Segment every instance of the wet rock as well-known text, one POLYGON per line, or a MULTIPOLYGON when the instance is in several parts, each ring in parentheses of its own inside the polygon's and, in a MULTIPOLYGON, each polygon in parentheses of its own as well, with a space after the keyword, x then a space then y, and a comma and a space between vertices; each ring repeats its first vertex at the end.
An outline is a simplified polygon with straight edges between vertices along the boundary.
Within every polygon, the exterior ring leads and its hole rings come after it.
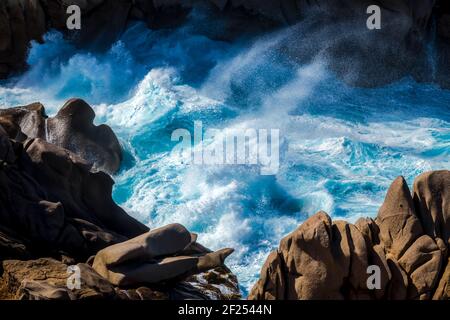
MULTIPOLYGON (((186 283, 190 285, 207 297, 212 300, 232 300, 241 299, 241 294, 237 278, 227 267, 221 266, 204 272, 193 275, 184 280, 182 283, 186 283)), ((171 291, 171 295, 173 296, 176 290, 178 295, 181 287, 177 286, 171 291)))

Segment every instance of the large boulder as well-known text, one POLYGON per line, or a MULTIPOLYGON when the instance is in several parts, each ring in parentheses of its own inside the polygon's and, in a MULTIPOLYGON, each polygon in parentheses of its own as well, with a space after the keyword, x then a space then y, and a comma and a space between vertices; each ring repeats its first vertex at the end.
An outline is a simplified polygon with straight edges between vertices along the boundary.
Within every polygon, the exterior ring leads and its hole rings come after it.
MULTIPOLYGON (((367 8, 374 3, 370 0, 316 1, 292 0, 271 0, 267 1, 245 0, 134 0, 91 0, 69 1, 7 0, 0 4, 0 77, 6 77, 12 72, 23 69, 30 40, 41 40, 48 27, 61 31, 78 45, 91 50, 105 49, 115 42, 131 19, 144 21, 150 28, 175 27, 181 23, 191 8, 198 5, 217 8, 219 15, 213 10, 208 11, 213 19, 223 18, 234 25, 235 33, 244 33, 261 20, 273 21, 273 26, 285 26, 303 22, 291 30, 293 35, 279 47, 303 64, 319 54, 337 74, 348 83, 361 86, 372 86, 383 85, 409 75, 423 81, 436 81, 445 86, 450 83, 448 71, 449 44, 448 29, 450 12, 448 4, 443 0, 390 1, 386 0, 378 1, 382 15, 382 30, 368 30, 366 26, 367 8), (67 7, 73 4, 79 5, 82 12, 82 30, 66 30, 67 7), (436 32, 438 40, 437 47, 438 55, 435 73, 427 55, 426 48, 429 32, 436 32), (436 13, 437 25, 436 31, 430 29, 432 12, 436 13)), ((206 35, 211 31, 205 28, 206 35)))
POLYGON ((329 216, 322 211, 307 220, 295 231, 281 241, 279 250, 270 255, 261 272, 261 278, 250 293, 249 299, 287 299, 291 300, 316 299, 344 299, 346 294, 356 297, 368 297, 364 291, 365 281, 364 277, 368 263, 368 254, 364 238, 357 228, 342 221, 338 221, 333 224, 329 216))
POLYGON ((416 210, 426 234, 433 238, 439 238, 443 240, 445 244, 450 250, 450 171, 444 170, 425 173, 416 178, 413 189, 414 199, 416 210))
POLYGON ((403 177, 399 177, 393 182, 388 191, 384 202, 379 211, 375 222, 380 230, 379 237, 382 244, 387 255, 391 256, 396 259, 403 255, 404 253, 419 236, 423 234, 423 229, 419 219, 415 213, 412 197, 406 182, 403 177))
POLYGON ((29 105, 0 110, 0 123, 7 132, 10 138, 20 141, 24 141, 28 137, 45 139, 46 135, 46 115, 44 106, 40 103, 33 103, 29 105))
POLYGON ((113 284, 119 286, 127 286, 143 284, 154 284, 176 279, 185 278, 193 274, 199 273, 223 266, 226 257, 232 253, 233 249, 224 249, 217 252, 211 252, 196 244, 196 237, 179 224, 174 224, 150 231, 142 235, 122 243, 108 247, 98 252, 93 263, 94 269, 113 284))
POLYGON ((416 179, 414 185, 414 201, 404 179, 400 177, 393 182, 375 220, 362 218, 354 225, 339 221, 333 223, 327 214, 320 212, 306 220, 298 229, 281 241, 279 249, 270 254, 262 269, 260 278, 251 291, 249 298, 254 300, 275 299, 391 299, 395 300, 412 299, 448 299, 448 266, 443 273, 443 267, 447 257, 448 248, 443 240, 448 241, 447 235, 450 231, 447 219, 450 178, 448 171, 427 172, 416 179), (370 289, 367 284, 370 274, 368 266, 377 266, 380 288, 370 289))
POLYGON ((131 238, 146 232, 149 229, 131 217, 113 201, 112 195, 113 180, 109 175, 101 171, 95 172, 91 171, 91 165, 83 159, 69 151, 39 139, 34 139, 26 142, 24 155, 21 160, 26 173, 34 178, 45 191, 50 201, 57 201, 62 205, 67 216, 74 219, 81 219, 94 224, 106 230, 131 238))
POLYGON ((102 172, 92 172, 90 164, 70 151, 48 143, 38 138, 21 142, 9 139, 7 132, 0 126, 0 194, 0 223, 2 230, 1 252, 5 252, 0 259, 12 256, 15 251, 18 258, 26 254, 45 253, 51 255, 67 252, 78 259, 83 259, 112 244, 124 241, 148 231, 147 227, 126 214, 112 199, 111 195, 113 182, 110 176, 102 172))
POLYGON ((93 123, 95 117, 95 113, 91 107, 84 101, 80 99, 71 99, 61 108, 55 117, 48 119, 47 130, 47 138, 48 142, 64 148, 73 152, 90 163, 97 169, 110 173, 114 173, 119 169, 122 158, 122 151, 118 140, 111 128, 105 125, 95 126, 93 123))
POLYGON ((25 67, 25 62, 28 52, 29 44, 32 39, 42 43, 42 39, 47 27, 45 14, 40 0, 23 0, 19 1, 13 0, 0 1, 0 78, 4 78, 14 71, 21 70, 25 67))
POLYGON ((95 272, 89 265, 82 263, 76 265, 80 273, 80 287, 73 290, 69 289, 68 284, 70 280, 71 273, 68 265, 56 260, 47 258, 41 258, 42 259, 24 261, 14 260, 9 260, 3 261, 3 275, 0 279, 0 292, 3 299, 28 300, 74 300, 99 298, 106 299, 110 299, 116 296, 115 289, 110 283, 95 272))
POLYGON ((119 169, 122 158, 122 152, 120 144, 114 132, 106 125, 94 125, 95 112, 86 102, 80 99, 70 99, 65 104, 54 117, 48 118, 43 105, 39 103, 34 103, 29 105, 0 110, 0 123, 7 132, 10 138, 23 142, 27 138, 39 138, 48 142, 54 145, 71 151, 88 162, 94 169, 104 171, 108 173, 114 173, 119 169))

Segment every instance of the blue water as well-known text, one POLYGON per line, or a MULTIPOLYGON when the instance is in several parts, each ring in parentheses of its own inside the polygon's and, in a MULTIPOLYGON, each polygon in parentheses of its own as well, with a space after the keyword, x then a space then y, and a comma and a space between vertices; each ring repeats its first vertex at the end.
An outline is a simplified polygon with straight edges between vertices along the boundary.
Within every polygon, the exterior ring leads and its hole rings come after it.
POLYGON ((87 53, 72 47, 57 33, 48 33, 45 45, 33 44, 28 62, 33 66, 24 74, 1 85, 0 90, 0 108, 41 101, 52 115, 69 98, 75 96, 83 98, 93 106, 97 114, 96 122, 109 124, 118 135, 125 151, 125 159, 121 170, 115 177, 114 199, 132 215, 152 227, 178 221, 199 235, 199 241, 213 249, 232 246, 236 250, 227 263, 238 276, 244 295, 253 284, 268 253, 277 246, 281 238, 318 210, 325 210, 335 219, 354 221, 361 216, 375 216, 390 183, 396 176, 403 175, 411 185, 415 176, 427 170, 450 169, 450 92, 428 84, 419 84, 407 78, 397 83, 376 89, 349 88, 327 71, 326 64, 318 58, 305 65, 294 64, 278 50, 289 30, 258 38, 243 38, 233 42, 214 41, 200 34, 192 21, 177 30, 150 31, 140 24, 132 25, 116 44, 106 53, 87 53), (171 152, 176 143, 171 141, 171 133, 178 128, 193 128, 193 122, 200 120, 206 128, 274 128, 280 130, 280 169, 276 176, 262 176, 256 166, 203 166, 184 164, 171 152))

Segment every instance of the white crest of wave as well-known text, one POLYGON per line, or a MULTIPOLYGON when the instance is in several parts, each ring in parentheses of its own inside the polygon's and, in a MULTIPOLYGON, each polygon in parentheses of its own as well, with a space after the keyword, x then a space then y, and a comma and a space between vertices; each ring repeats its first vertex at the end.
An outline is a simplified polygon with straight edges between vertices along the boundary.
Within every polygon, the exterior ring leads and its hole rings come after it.
POLYGON ((200 109, 216 108, 219 103, 212 99, 207 98, 197 93, 195 89, 187 85, 179 84, 176 70, 172 68, 156 68, 151 70, 140 83, 130 99, 121 103, 113 105, 105 106, 99 109, 100 113, 104 116, 111 125, 123 128, 132 129, 138 129, 148 125, 171 112, 176 111, 188 113, 193 110, 200 109))

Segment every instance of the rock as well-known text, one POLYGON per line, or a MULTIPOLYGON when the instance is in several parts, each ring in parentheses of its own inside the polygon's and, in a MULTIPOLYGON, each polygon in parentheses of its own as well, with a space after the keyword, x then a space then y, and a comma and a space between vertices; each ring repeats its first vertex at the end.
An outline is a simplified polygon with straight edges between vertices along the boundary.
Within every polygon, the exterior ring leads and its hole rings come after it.
POLYGON ((412 244, 398 261, 399 264, 409 277, 408 298, 411 299, 428 299, 432 297, 433 290, 437 284, 443 258, 441 251, 433 239, 426 235, 423 235, 412 244))
POLYGON ((0 110, 0 122, 6 130, 11 139, 22 141, 26 139, 26 137, 45 139, 46 133, 46 120, 45 109, 43 105, 39 103, 34 103, 29 105, 0 110))
MULTIPOLYGON (((84 48, 95 50, 107 50, 113 43, 117 41, 119 37, 125 29, 132 6, 133 1, 127 0, 96 0, 89 1, 81 6, 83 20, 81 30, 69 31, 69 37, 76 41, 74 42, 84 48)), ((73 1, 65 1, 66 3, 62 6, 72 5, 73 1)))
POLYGON ((384 202, 378 213, 378 215, 375 221, 380 230, 379 236, 382 243, 387 254, 396 259, 402 256, 407 249, 419 236, 423 234, 423 230, 420 221, 415 213, 412 197, 406 182, 403 177, 398 177, 392 184, 388 191, 384 202))
POLYGON ((69 151, 48 143, 40 139, 29 140, 26 146, 26 154, 21 161, 27 174, 33 177, 47 193, 50 200, 61 202, 68 217, 76 219, 81 219, 112 232, 112 238, 116 234, 131 238, 146 232, 148 228, 126 214, 124 210, 115 204, 111 197, 113 181, 110 176, 102 172, 92 172, 88 163, 76 155, 69 151))
MULTIPOLYGON (((368 0, 345 0, 337 2, 330 1, 278 0, 259 1, 255 0, 201 0, 197 1, 175 0, 119 0, 40 1, 36 0, 2 1, 0 8, 0 76, 7 77, 12 72, 24 70, 30 40, 42 41, 42 35, 51 28, 61 31, 70 39, 80 46, 92 50, 104 50, 117 40, 131 19, 143 20, 150 28, 176 27, 184 22, 188 12, 195 6, 215 8, 219 15, 209 8, 214 20, 223 17, 235 27, 226 27, 225 34, 232 33, 241 34, 262 20, 272 21, 272 28, 307 22, 302 26, 292 29, 294 34, 281 45, 280 50, 288 52, 297 61, 305 62, 318 56, 329 62, 329 67, 347 83, 360 86, 373 86, 384 85, 408 75, 422 81, 436 81, 444 86, 449 86, 448 62, 450 43, 448 35, 450 10, 443 1, 427 0, 378 1, 382 15, 382 30, 367 30, 367 6, 374 4, 368 0), (425 49, 433 11, 436 15, 438 43, 436 47, 438 52, 436 79, 432 78, 431 66, 425 49), (66 28, 67 7, 73 4, 79 5, 82 12, 83 29, 72 31, 66 28), (302 35, 301 42, 297 39, 300 31, 302 35)), ((205 30, 206 34, 210 34, 212 30, 205 30)))
POLYGON ((48 142, 64 148, 73 152, 90 163, 97 169, 110 173, 114 173, 119 169, 122 158, 122 151, 118 140, 111 128, 105 125, 96 126, 92 123, 95 117, 95 113, 91 107, 84 101, 79 99, 71 99, 62 107, 55 117, 48 119, 48 142))
POLYGON ((450 300, 450 257, 448 261, 445 268, 440 281, 434 294, 433 299, 434 300, 450 300))
MULTIPOLYGON (((39 139, 26 139, 22 142, 10 140, 6 132, 0 126, 0 160, 2 167, 0 171, 0 193, 8 196, 0 197, 0 224, 7 230, 6 234, 11 237, 21 239, 19 246, 26 242, 27 252, 44 252, 48 255, 54 255, 61 251, 68 253, 77 259, 83 260, 110 245, 124 241, 146 232, 148 228, 126 214, 112 199, 111 195, 113 182, 110 176, 102 172, 92 172, 90 164, 71 152, 39 139)), ((43 112, 41 106, 37 104, 32 106, 6 110, 0 117, 20 124, 27 133, 36 132, 30 123, 38 123, 43 112)), ((15 244, 5 240, 8 245, 2 245, 5 251, 10 252, 15 250, 15 244)), ((21 256, 19 251, 16 258, 21 256)))
POLYGON ((0 123, 6 130, 10 138, 20 141, 24 141, 27 137, 32 139, 39 138, 55 145, 71 151, 91 164, 94 169, 104 171, 108 173, 115 173, 119 169, 122 158, 122 152, 120 144, 116 136, 109 126, 104 125, 96 126, 92 123, 95 117, 95 113, 91 107, 84 101, 80 99, 71 99, 61 108, 55 117, 48 118, 43 105, 39 103, 34 103, 29 105, 0 110, 0 123))
POLYGON ((0 76, 5 77, 14 71, 19 71, 24 69, 30 41, 34 40, 42 42, 42 37, 46 31, 47 26, 45 13, 39 0, 24 0, 22 1, 9 0, 0 2, 0 76))
POLYGON ((287 299, 291 300, 302 299, 343 299, 345 294, 350 294, 356 297, 365 297, 364 289, 368 255, 364 238, 357 228, 339 220, 333 225, 330 218, 325 212, 320 212, 307 220, 295 231, 281 241, 279 251, 271 253, 261 272, 261 278, 250 294, 249 299, 287 299), (331 270, 329 266, 334 266, 331 270))
POLYGON ((14 232, 0 225, 0 261, 13 258, 18 258, 26 260, 32 257, 32 255, 29 251, 25 240, 21 239, 16 235, 14 237, 14 232))
POLYGON ((155 299, 227 299, 239 297, 239 290, 236 277, 224 266, 225 259, 234 250, 226 249, 212 252, 196 242, 197 237, 180 225, 171 225, 148 232, 148 228, 130 216, 111 199, 113 182, 112 177, 101 171, 92 170, 92 165, 79 155, 94 154, 104 152, 111 137, 116 138, 109 128, 99 128, 92 125, 93 110, 81 100, 72 100, 52 120, 50 125, 45 127, 45 111, 42 105, 36 104, 4 110, 0 113, 0 122, 8 127, 6 131, 0 124, 0 263, 0 299, 54 300, 105 299, 134 299, 138 300, 155 299), (67 283, 69 276, 68 266, 78 266, 82 284, 81 288, 69 289, 67 283), (78 154, 40 138, 45 133, 45 138, 60 138, 56 143, 69 147, 82 146, 75 150, 78 154), (70 135, 77 136, 74 143, 70 135), (82 149, 90 144, 90 149, 82 149))
MULTIPOLYGON (((195 274, 186 279, 180 284, 187 284, 193 287, 197 293, 198 292, 207 297, 208 300, 234 300, 241 299, 241 294, 237 278, 227 267, 221 266, 201 273, 195 274)), ((187 297, 181 293, 180 286, 176 285, 170 292, 172 298, 182 297, 184 299, 187 297)), ((193 289, 188 291, 192 293, 193 289)))
POLYGON ((435 46, 437 51, 437 56, 435 57, 436 69, 436 82, 447 89, 450 88, 450 78, 447 71, 450 67, 450 6, 447 1, 439 0, 436 5, 438 9, 435 16, 436 20, 436 32, 437 34, 435 46))
POLYGON ((176 279, 186 278, 190 275, 212 269, 223 265, 225 258, 234 250, 226 249, 216 252, 204 252, 193 255, 188 255, 183 251, 196 241, 196 236, 191 234, 182 225, 174 224, 159 228, 127 241, 106 248, 98 252, 93 263, 94 269, 113 284, 121 287, 142 284, 154 284, 176 279))
POLYGON ((116 288, 116 293, 120 300, 166 300, 170 299, 168 294, 145 287, 140 287, 136 289, 124 289, 116 288))
POLYGON ((391 278, 388 284, 385 297, 390 300, 406 300, 408 296, 408 292, 407 291, 409 283, 408 276, 396 260, 387 256, 386 259, 391 274, 391 278))
POLYGON ((436 171, 423 174, 416 179, 414 186, 414 201, 403 177, 397 178, 390 187, 376 219, 361 218, 354 225, 341 221, 332 222, 326 213, 320 212, 309 218, 295 231, 283 239, 278 250, 271 253, 262 268, 260 278, 253 288, 249 296, 250 300, 289 299, 382 299, 393 300, 416 299, 448 299, 447 289, 449 280, 448 267, 442 272, 443 265, 447 258, 448 249, 441 237, 445 238, 450 229, 447 223, 449 180, 449 171, 436 171), (379 288, 372 290, 367 285, 369 266, 379 267, 379 288))
POLYGON ((287 287, 285 276, 285 269, 284 262, 282 257, 278 251, 272 251, 269 255, 263 266, 260 274, 260 278, 257 283, 253 288, 249 296, 249 300, 286 300, 285 292, 285 288, 287 287))
POLYGON ((89 266, 85 264, 76 264, 80 271, 80 288, 72 290, 67 287, 68 279, 73 273, 68 272, 68 266, 54 259, 42 258, 37 260, 22 261, 14 260, 8 260, 3 262, 3 275, 0 281, 0 292, 6 294, 6 298, 12 299, 31 300, 69 300, 98 298, 109 299, 115 297, 115 291, 114 287, 101 277, 89 266))
POLYGON ((434 239, 439 238, 443 240, 450 250, 450 171, 444 170, 424 173, 415 179, 413 191, 416 210, 425 231, 425 233, 434 239))

